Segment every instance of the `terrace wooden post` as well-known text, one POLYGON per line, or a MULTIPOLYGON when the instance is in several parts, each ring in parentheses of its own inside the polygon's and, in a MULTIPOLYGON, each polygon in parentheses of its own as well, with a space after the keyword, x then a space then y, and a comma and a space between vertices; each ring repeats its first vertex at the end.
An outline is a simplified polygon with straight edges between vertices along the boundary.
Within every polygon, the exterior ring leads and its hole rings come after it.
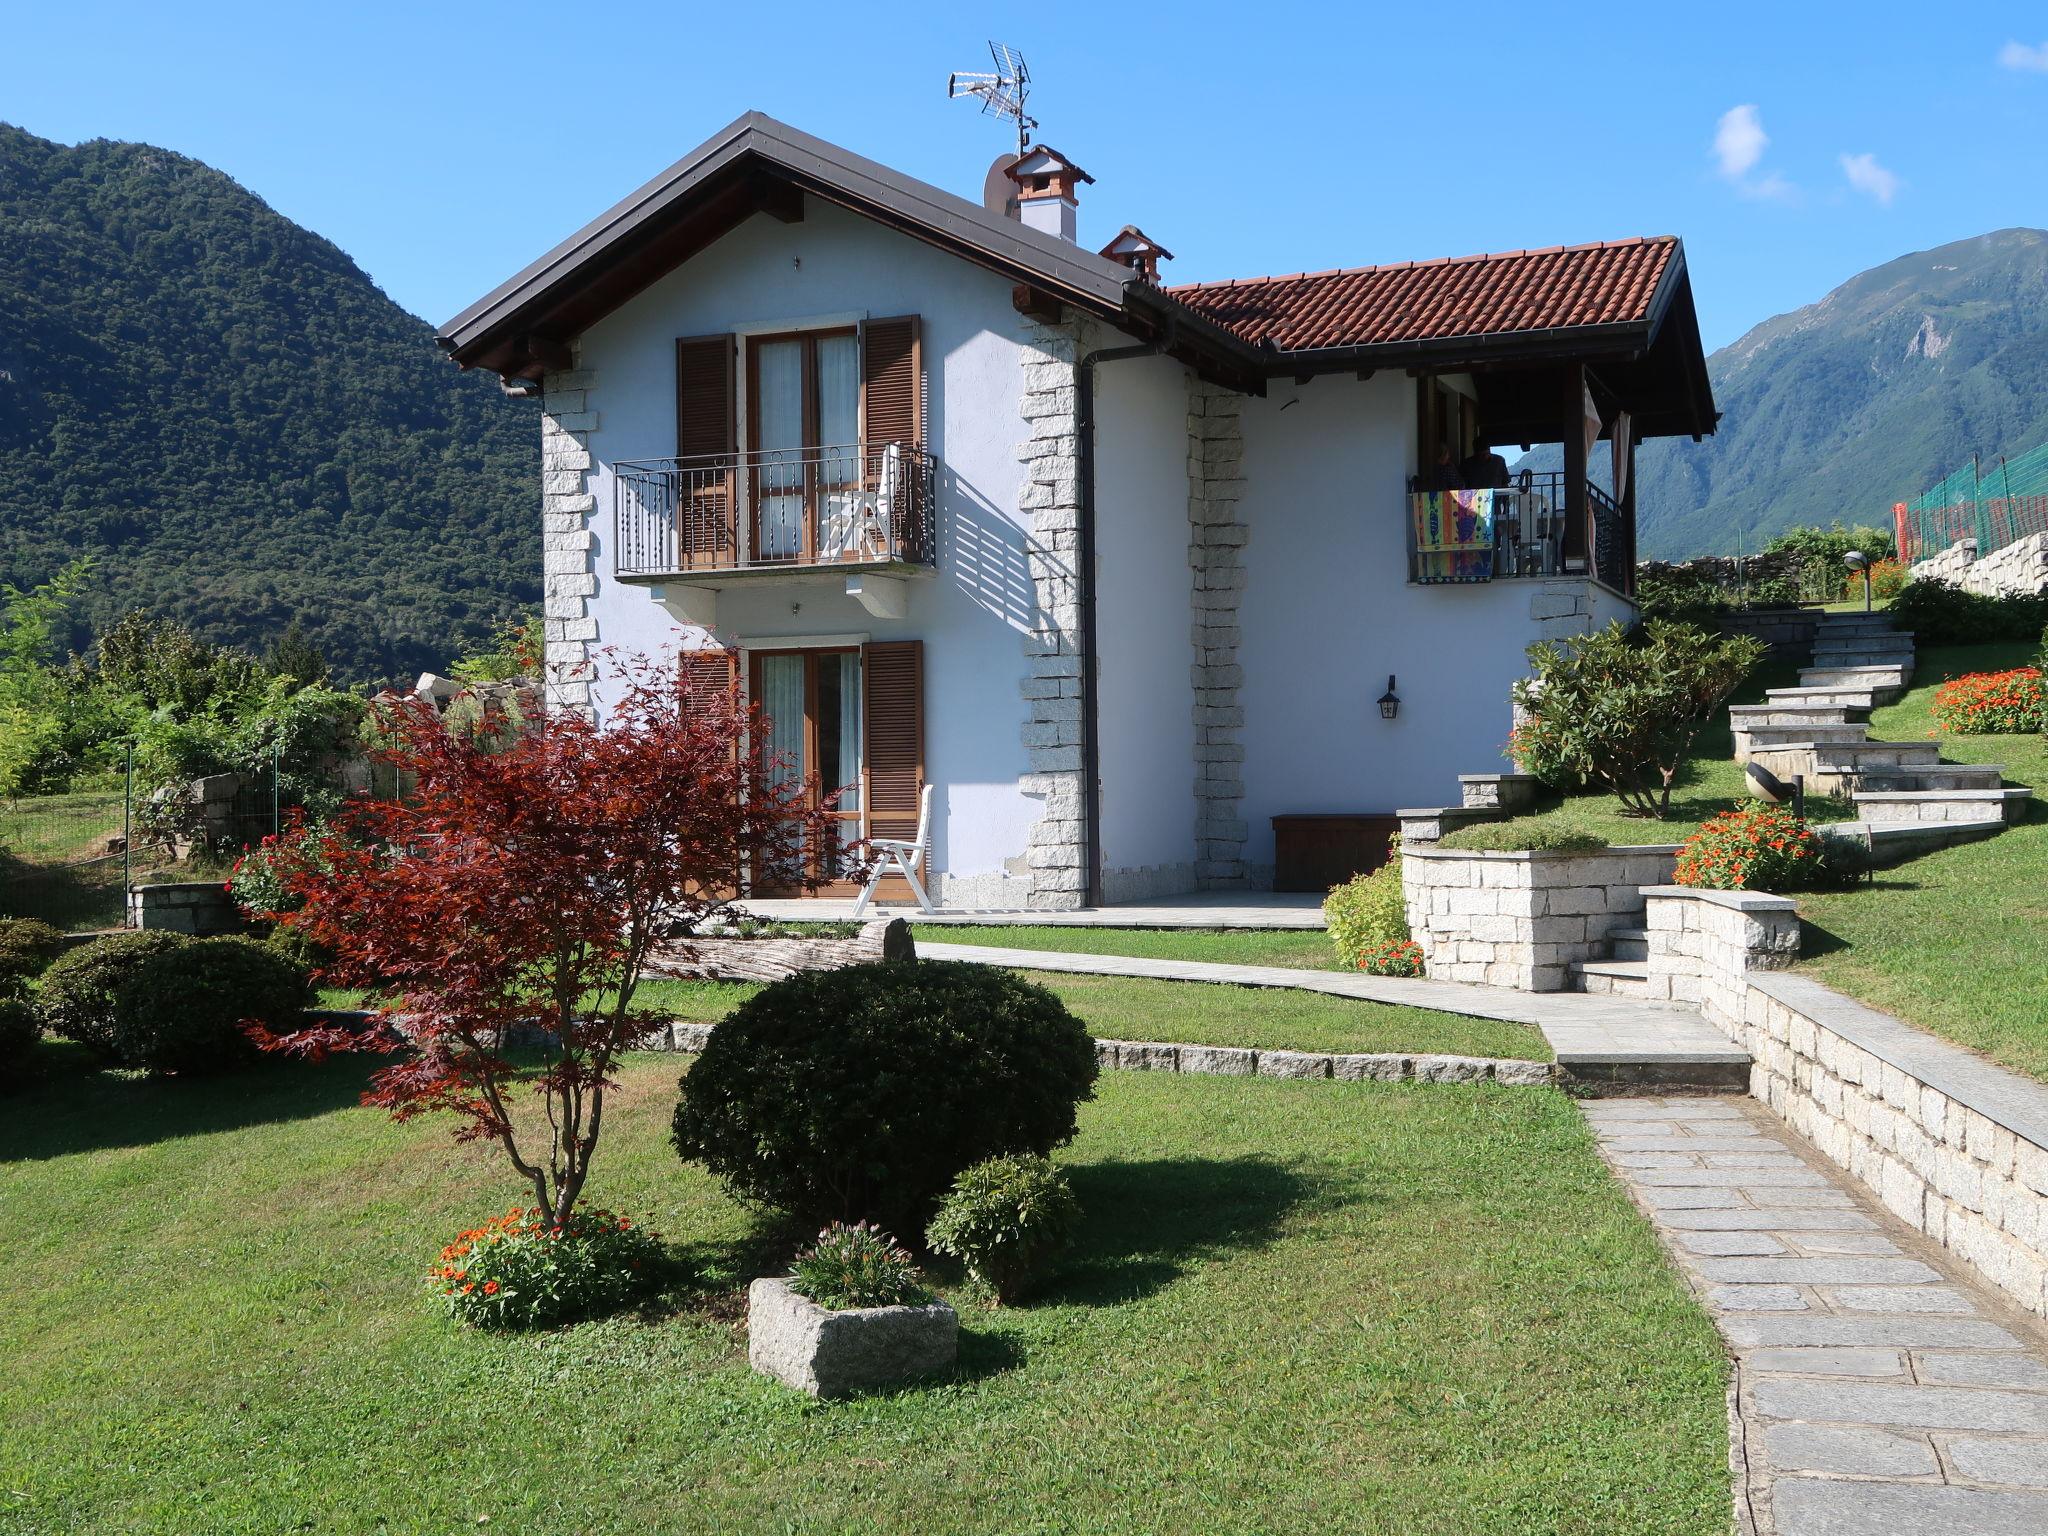
POLYGON ((1610 575, 1603 573, 1603 578, 1629 596, 1634 597, 1636 583, 1637 547, 1637 434, 1631 422, 1625 447, 1625 484, 1618 502, 1621 532, 1619 544, 1621 568, 1610 575))
POLYGON ((1562 410, 1564 526, 1563 552, 1566 558, 1586 559, 1590 544, 1588 481, 1588 459, 1584 436, 1585 370, 1583 364, 1573 363, 1564 368, 1562 410))

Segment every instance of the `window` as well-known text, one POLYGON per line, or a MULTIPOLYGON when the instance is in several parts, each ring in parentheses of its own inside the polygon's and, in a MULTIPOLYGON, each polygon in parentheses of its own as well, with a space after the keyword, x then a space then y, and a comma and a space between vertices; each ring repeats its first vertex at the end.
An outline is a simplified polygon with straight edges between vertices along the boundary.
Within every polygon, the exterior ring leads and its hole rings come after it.
POLYGON ((837 510, 859 486, 861 477, 859 336, 855 329, 749 338, 748 357, 750 449, 754 457, 754 558, 771 561, 816 560, 820 514, 837 510))
POLYGON ((765 752, 776 761, 782 782, 801 781, 805 805, 816 809, 838 793, 835 809, 839 828, 836 848, 823 855, 829 862, 822 874, 836 873, 838 849, 859 841, 863 835, 864 723, 861 652, 851 649, 760 651, 752 652, 751 698, 768 720, 765 752))

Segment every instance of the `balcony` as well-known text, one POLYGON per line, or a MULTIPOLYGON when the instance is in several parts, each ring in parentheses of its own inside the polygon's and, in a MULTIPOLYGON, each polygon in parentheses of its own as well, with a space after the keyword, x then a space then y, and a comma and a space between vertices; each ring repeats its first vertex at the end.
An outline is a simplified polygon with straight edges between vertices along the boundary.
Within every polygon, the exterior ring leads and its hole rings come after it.
POLYGON ((1564 473, 1523 471, 1508 488, 1468 492, 1411 492, 1408 499, 1407 538, 1410 581, 1417 584, 1456 584, 1510 579, 1591 576, 1627 596, 1634 591, 1633 533, 1623 509, 1599 486, 1583 484, 1585 507, 1577 518, 1570 513, 1564 473))
POLYGON ((614 466, 614 566, 620 581, 713 589, 746 580, 782 576, 823 582, 865 573, 914 574, 934 564, 933 493, 935 460, 921 448, 893 442, 798 448, 618 462, 614 466))

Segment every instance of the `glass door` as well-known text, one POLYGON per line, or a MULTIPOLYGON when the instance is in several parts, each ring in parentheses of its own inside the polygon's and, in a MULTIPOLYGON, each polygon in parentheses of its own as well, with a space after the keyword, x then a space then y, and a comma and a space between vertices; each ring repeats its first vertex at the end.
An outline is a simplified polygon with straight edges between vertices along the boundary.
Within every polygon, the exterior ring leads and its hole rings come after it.
POLYGON ((861 470, 858 442, 860 402, 858 333, 849 330, 751 338, 749 346, 749 427, 754 463, 754 560, 764 562, 804 562, 840 556, 858 531, 861 470))
POLYGON ((825 894, 851 892, 852 883, 838 878, 844 869, 843 850, 862 837, 862 706, 860 652, 849 649, 753 653, 752 697, 767 718, 764 747, 779 785, 801 784, 803 804, 814 810, 832 800, 837 831, 831 849, 806 849, 806 860, 828 881, 825 894))

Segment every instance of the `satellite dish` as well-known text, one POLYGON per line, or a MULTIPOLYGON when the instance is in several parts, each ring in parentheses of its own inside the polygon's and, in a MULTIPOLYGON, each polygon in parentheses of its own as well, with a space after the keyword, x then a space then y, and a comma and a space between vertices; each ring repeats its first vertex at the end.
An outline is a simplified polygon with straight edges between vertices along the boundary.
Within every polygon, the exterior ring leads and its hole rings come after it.
POLYGON ((982 197, 983 206, 988 211, 1004 217, 1017 218, 1016 184, 1007 174, 1009 168, 1018 163, 1020 156, 1008 152, 997 156, 986 175, 982 197))

